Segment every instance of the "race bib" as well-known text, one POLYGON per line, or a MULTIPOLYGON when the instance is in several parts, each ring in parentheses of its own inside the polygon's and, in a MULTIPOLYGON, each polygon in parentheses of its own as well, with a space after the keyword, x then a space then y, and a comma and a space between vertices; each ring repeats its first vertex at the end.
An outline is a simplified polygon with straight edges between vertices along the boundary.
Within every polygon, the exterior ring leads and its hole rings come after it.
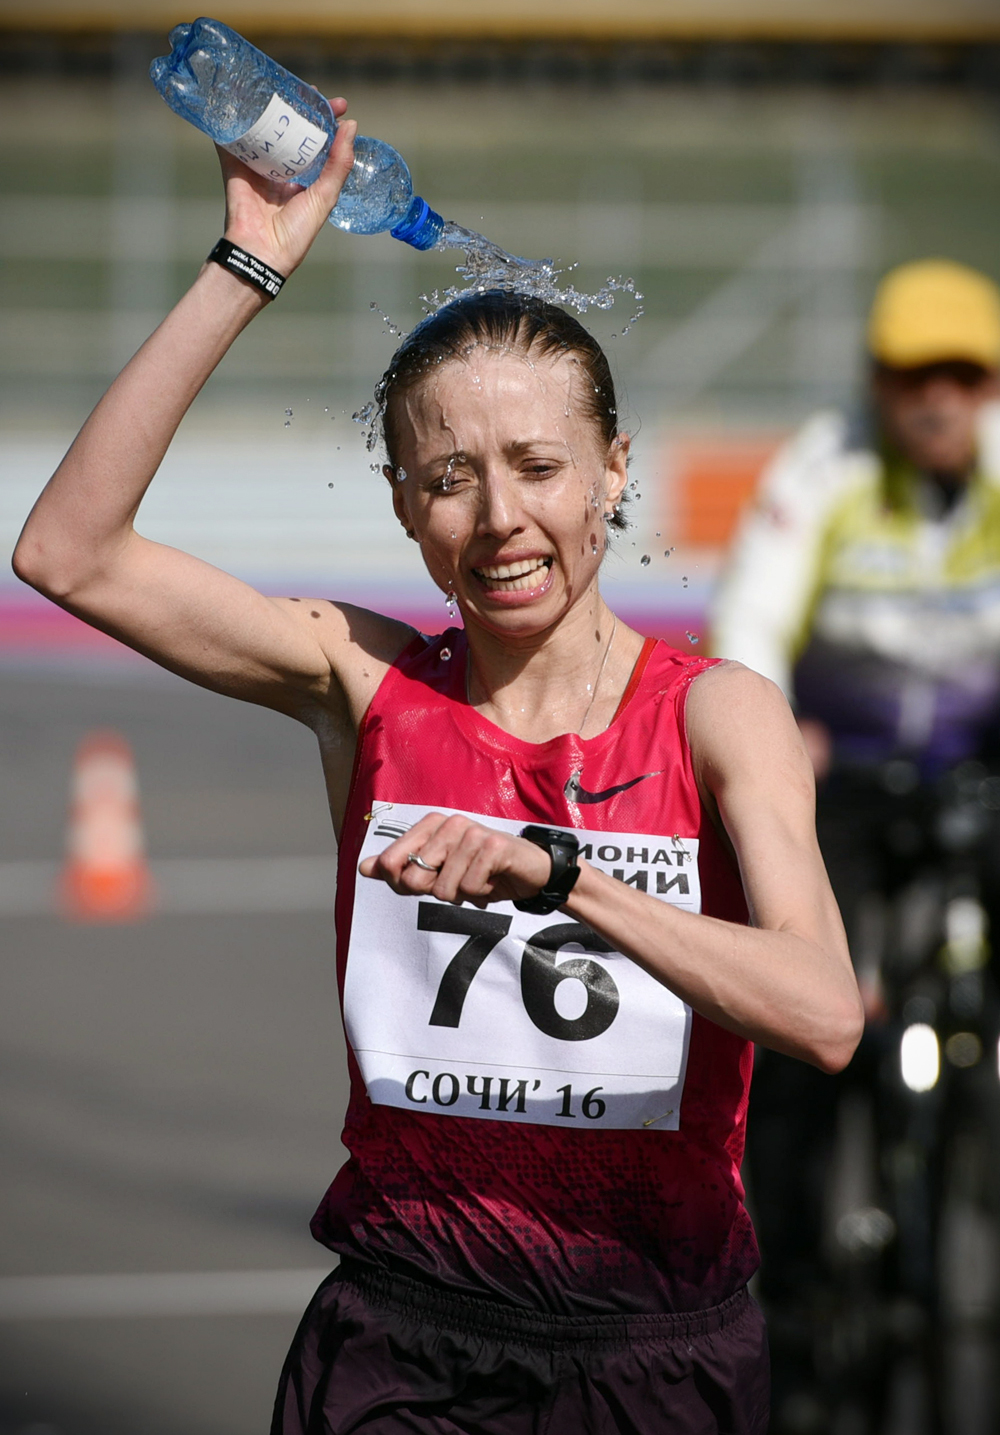
MULTIPOLYGON (((347 1033, 373 1103, 414 1111, 577 1128, 678 1129, 690 1037, 691 1010, 685 1003, 590 928, 558 912, 543 917, 520 912, 508 901, 484 909, 396 895, 384 882, 358 876, 343 998, 347 1033)), ((697 838, 575 830, 584 860, 615 878, 693 913, 701 911, 697 838)), ((377 803, 360 856, 376 855, 431 810, 405 804, 377 803)), ((460 813, 490 827, 517 834, 524 822, 460 813)))

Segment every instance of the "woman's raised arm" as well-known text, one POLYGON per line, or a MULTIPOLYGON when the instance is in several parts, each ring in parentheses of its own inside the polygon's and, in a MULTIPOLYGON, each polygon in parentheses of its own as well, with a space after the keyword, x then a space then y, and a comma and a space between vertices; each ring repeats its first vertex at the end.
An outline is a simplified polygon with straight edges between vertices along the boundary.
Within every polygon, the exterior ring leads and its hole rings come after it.
MULTIPOLYGON (((352 635, 345 612, 324 603, 321 622, 310 621, 315 605, 271 599, 199 559, 141 537, 132 527, 138 507, 187 409, 240 332, 269 301, 260 291, 215 263, 206 263, 190 290, 128 364, 98 404, 32 510, 15 551, 13 568, 19 577, 73 613, 184 676, 219 691, 265 703, 302 716, 311 703, 326 701, 341 680, 350 691, 355 667, 362 692, 348 693, 351 709, 364 706, 383 659, 389 663, 406 640, 401 625, 354 613, 352 635)), ((334 204, 353 162, 354 122, 341 124, 322 176, 308 189, 269 182, 220 149, 226 192, 225 237, 287 277, 300 264, 334 204)), ((335 99, 334 112, 342 116, 347 104, 335 99)))

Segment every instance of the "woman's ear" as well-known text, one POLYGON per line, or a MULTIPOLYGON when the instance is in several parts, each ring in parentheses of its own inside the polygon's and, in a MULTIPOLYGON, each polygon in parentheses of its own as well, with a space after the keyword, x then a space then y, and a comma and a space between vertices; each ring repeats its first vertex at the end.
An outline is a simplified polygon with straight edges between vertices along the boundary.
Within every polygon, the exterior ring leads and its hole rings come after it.
POLYGON ((628 481, 627 465, 631 442, 630 435, 621 432, 613 440, 608 452, 606 467, 605 513, 607 517, 615 512, 621 500, 628 481))
POLYGON ((392 489, 392 501, 395 514, 408 537, 414 537, 414 531, 406 500, 404 484, 397 481, 397 472, 391 465, 385 464, 382 470, 392 489))

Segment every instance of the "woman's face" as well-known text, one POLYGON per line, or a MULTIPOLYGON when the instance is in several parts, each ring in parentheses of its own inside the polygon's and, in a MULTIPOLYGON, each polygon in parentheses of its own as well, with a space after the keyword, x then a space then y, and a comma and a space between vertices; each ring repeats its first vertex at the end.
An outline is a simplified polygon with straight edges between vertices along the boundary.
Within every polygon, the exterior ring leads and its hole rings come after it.
POLYGON ((454 591, 466 622, 476 622, 499 635, 528 637, 545 631, 594 587, 606 542, 605 517, 621 497, 626 481, 627 438, 621 437, 609 451, 582 401, 586 372, 574 355, 543 356, 477 346, 461 359, 443 363, 393 401, 398 469, 391 477, 397 516, 420 544, 429 573, 444 592, 454 591))

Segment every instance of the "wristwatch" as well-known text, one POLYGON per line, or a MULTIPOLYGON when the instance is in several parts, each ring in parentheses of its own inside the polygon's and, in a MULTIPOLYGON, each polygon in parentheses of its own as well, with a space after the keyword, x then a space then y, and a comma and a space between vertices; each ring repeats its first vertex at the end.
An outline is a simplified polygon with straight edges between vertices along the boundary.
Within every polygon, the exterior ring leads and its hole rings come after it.
POLYGON ((576 882, 580 871, 578 864, 579 841, 574 833, 537 825, 528 825, 520 831, 519 836, 548 852, 552 864, 549 879, 536 896, 514 901, 513 905, 520 911, 541 915, 549 914, 564 904, 576 882))

